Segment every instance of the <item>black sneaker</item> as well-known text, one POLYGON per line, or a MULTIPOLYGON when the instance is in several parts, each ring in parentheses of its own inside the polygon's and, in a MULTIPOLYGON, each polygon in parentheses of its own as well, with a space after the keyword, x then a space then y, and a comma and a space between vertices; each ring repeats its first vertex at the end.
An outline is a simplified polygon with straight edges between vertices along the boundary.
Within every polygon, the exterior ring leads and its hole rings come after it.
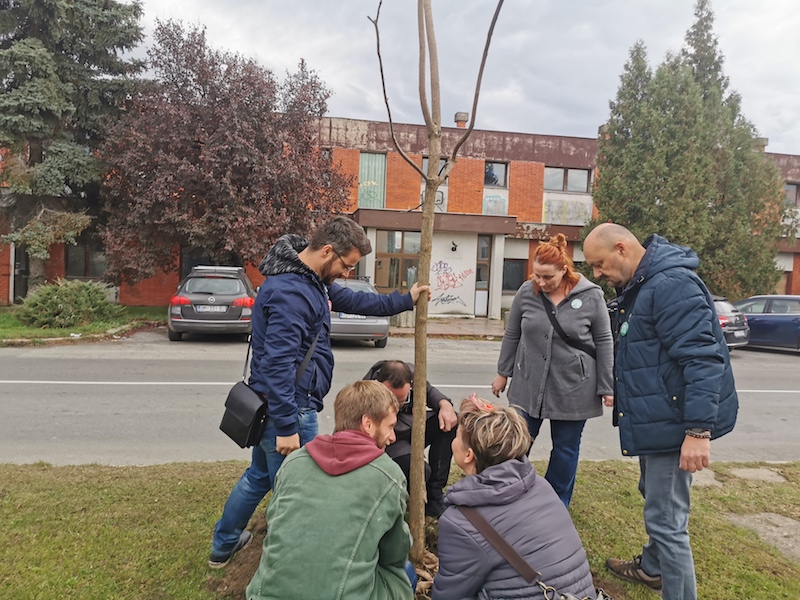
POLYGON ((446 507, 442 499, 440 498, 431 498, 425 506, 425 515, 438 519, 444 511, 446 507))
POLYGON ((662 583, 661 576, 652 576, 647 574, 641 567, 641 554, 628 561, 613 558, 609 558, 606 562, 606 566, 609 571, 618 577, 633 582, 643 584, 656 591, 661 591, 662 587, 662 583))
POLYGON ((245 529, 240 536, 232 551, 226 554, 219 554, 211 553, 208 563, 209 568, 216 569, 224 568, 230 561, 235 553, 246 547, 250 543, 252 536, 250 532, 245 529))

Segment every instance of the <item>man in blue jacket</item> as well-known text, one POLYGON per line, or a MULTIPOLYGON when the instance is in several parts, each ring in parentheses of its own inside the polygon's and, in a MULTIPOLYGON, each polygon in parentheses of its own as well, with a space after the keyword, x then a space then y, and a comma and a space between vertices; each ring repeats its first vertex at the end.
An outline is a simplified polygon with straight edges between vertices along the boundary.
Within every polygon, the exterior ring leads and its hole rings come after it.
POLYGON ((606 567, 617 576, 662 591, 664 600, 693 600, 697 598, 695 572, 688 532, 691 474, 709 466, 711 441, 732 431, 739 405, 728 350, 706 286, 694 271, 700 262, 693 250, 673 244, 655 234, 643 244, 626 228, 609 222, 593 229, 582 246, 586 261, 593 269, 595 278, 603 278, 617 289, 618 311, 614 320, 615 362, 614 422, 619 428, 622 453, 626 456, 639 456, 640 472, 639 489, 645 499, 644 518, 649 540, 633 560, 607 559, 606 567))
POLYGON ((252 448, 252 463, 232 490, 214 532, 209 567, 218 569, 227 565, 233 555, 249 543, 251 535, 245 528, 256 507, 273 486, 276 473, 284 458, 315 437, 318 431, 317 414, 323 407, 323 398, 330 391, 334 361, 330 341, 330 310, 355 314, 388 316, 412 309, 421 293, 428 291, 428 287, 415 284, 407 295, 396 292, 386 295, 355 292, 334 283, 335 279, 353 271, 360 259, 371 251, 371 245, 362 227, 346 216, 337 216, 320 226, 309 241, 297 235, 285 235, 272 247, 259 267, 266 279, 259 291, 252 317, 252 354, 249 385, 267 400, 268 416, 260 444, 252 448), (316 346, 307 367, 295 384, 299 367, 316 338, 316 346))

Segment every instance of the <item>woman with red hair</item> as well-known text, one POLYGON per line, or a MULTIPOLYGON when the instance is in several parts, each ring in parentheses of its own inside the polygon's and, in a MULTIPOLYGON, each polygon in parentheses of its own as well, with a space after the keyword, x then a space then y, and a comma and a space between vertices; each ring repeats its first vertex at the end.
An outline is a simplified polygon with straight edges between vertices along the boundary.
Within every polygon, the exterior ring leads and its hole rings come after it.
POLYGON ((492 391, 497 396, 506 389, 509 376, 511 380, 507 393, 509 404, 519 409, 526 419, 532 440, 536 438, 544 419, 549 419, 553 446, 545 478, 552 486, 565 506, 569 506, 573 492, 578 462, 581 437, 587 419, 602 415, 602 405, 611 406, 613 402, 613 347, 610 321, 601 288, 574 270, 574 264, 567 252, 567 241, 562 233, 535 248, 532 278, 521 286, 516 295, 509 313, 498 364, 498 375, 492 382, 492 391))

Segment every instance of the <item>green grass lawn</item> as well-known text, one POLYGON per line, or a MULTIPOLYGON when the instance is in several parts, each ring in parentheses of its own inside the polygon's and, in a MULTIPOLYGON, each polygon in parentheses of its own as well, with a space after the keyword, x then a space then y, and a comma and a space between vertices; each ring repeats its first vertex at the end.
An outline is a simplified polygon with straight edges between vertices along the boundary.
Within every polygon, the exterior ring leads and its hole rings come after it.
POLYGON ((162 323, 166 321, 166 307, 125 307, 121 318, 108 322, 96 322, 86 326, 60 329, 42 329, 28 326, 19 321, 16 317, 18 307, 12 306, 10 307, 0 307, 0 345, 5 340, 14 340, 18 339, 39 340, 50 338, 69 338, 71 334, 89 335, 103 333, 110 329, 127 325, 135 326, 145 322, 157 322, 162 323))
MULTIPOLYGON (((174 464, 144 467, 0 465, 0 518, 4 533, 0 553, 0 598, 16 599, 157 600, 218 600, 226 597, 225 572, 210 571, 206 566, 213 526, 232 487, 246 465, 240 462, 174 464)), ((800 565, 760 540, 756 534, 729 523, 726 513, 774 512, 800 520, 800 463, 764 465, 782 474, 789 482, 776 484, 743 480, 729 475, 735 465, 718 463, 713 466, 722 487, 694 489, 691 528, 701 599, 722 600, 745 598, 800 599, 800 565)), ((581 462, 571 513, 585 544, 597 584, 613 594, 616 600, 641 600, 657 598, 648 589, 619 582, 607 576, 602 564, 607 556, 629 557, 638 552, 644 537, 641 500, 636 489, 637 469, 633 461, 581 462)), ((227 570, 229 578, 245 558, 238 555, 227 570)))

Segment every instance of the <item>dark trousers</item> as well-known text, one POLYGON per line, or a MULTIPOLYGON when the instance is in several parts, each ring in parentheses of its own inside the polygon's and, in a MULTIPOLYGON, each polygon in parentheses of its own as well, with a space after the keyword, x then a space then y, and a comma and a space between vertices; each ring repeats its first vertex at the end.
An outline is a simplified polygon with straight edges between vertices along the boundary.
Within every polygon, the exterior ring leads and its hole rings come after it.
MULTIPOLYGON (((452 450, 451 445, 456 433, 456 428, 444 433, 439 427, 438 414, 436 413, 427 419, 426 425, 425 448, 429 447, 428 456, 428 462, 425 466, 425 472, 427 495, 428 501, 435 500, 441 500, 443 496, 443 489, 447 483, 452 457, 452 450)), ((402 468, 408 482, 410 476, 411 457, 409 453, 404 455, 394 456, 393 460, 402 468)))
MULTIPOLYGON (((550 419, 550 425, 552 444, 552 448, 545 478, 552 486, 564 505, 568 508, 573 494, 578 464, 581 439, 585 421, 566 421, 550 419)), ((532 417, 523 411, 520 411, 526 419, 531 437, 535 439, 538 435, 543 420, 532 417)))

